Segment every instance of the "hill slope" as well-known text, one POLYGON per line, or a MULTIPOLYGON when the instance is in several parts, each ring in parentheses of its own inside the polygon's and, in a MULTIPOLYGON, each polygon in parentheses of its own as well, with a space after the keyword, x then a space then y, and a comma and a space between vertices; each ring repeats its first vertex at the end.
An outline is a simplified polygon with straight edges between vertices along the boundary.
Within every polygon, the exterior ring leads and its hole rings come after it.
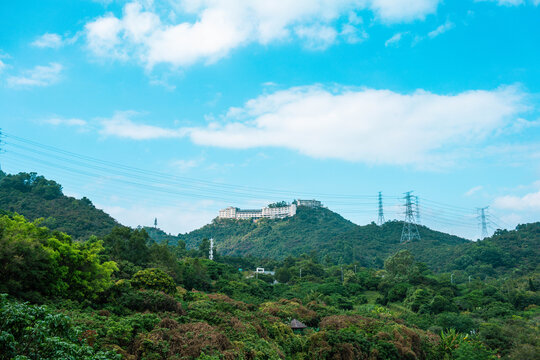
POLYGON ((402 227, 402 222, 389 222, 382 226, 374 225, 358 226, 326 208, 315 208, 299 207, 296 216, 282 220, 262 219, 256 222, 244 220, 215 219, 212 223, 190 233, 178 236, 186 243, 188 248, 196 247, 203 238, 214 237, 218 251, 223 254, 241 256, 248 255, 265 258, 282 259, 290 255, 295 256, 314 251, 326 261, 334 263, 347 263, 358 262, 363 266, 381 267, 385 258, 401 249, 409 249, 418 260, 426 262, 434 268, 440 268, 441 264, 431 260, 434 251, 442 255, 457 245, 467 243, 468 240, 420 227, 422 241, 405 244, 399 244, 402 227))
POLYGON ((113 227, 119 225, 114 219, 103 211, 95 207, 88 198, 77 199, 66 196, 62 193, 62 187, 58 183, 33 173, 20 173, 16 175, 7 175, 0 171, 0 210, 19 213, 32 221, 38 218, 45 218, 43 225, 51 229, 64 232, 76 239, 86 239, 91 235, 103 236, 109 233, 113 227))
POLYGON ((518 225, 515 230, 497 230, 494 235, 486 239, 463 246, 457 247, 448 262, 446 269, 449 271, 460 270, 469 275, 485 277, 490 276, 497 276, 503 273, 513 272, 517 275, 522 275, 540 271, 540 222, 518 225))
POLYGON ((326 246, 326 251, 337 252, 342 249, 344 263, 359 262, 362 266, 371 267, 382 267, 385 259, 400 250, 406 249, 412 253, 417 261, 424 262, 432 269, 438 271, 444 269, 449 259, 449 255, 453 255, 457 246, 465 246, 473 242, 462 238, 433 230, 423 226, 418 226, 421 240, 404 243, 400 243, 403 221, 390 221, 379 227, 375 223, 356 227, 353 231, 334 237, 326 246))

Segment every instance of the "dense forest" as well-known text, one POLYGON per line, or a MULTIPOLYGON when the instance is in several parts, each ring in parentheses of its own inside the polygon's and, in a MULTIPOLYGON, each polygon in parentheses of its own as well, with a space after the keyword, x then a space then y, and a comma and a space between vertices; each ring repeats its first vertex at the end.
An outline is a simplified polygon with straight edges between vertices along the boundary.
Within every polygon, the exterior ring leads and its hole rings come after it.
POLYGON ((354 262, 370 267, 381 267, 385 258, 404 247, 413 253, 416 258, 429 264, 435 268, 442 268, 440 261, 446 259, 446 252, 457 245, 471 242, 464 239, 432 230, 426 227, 420 227, 422 241, 404 245, 399 243, 403 224, 397 221, 386 222, 382 227, 375 224, 359 226, 345 219, 338 214, 326 208, 312 208, 300 206, 295 216, 285 219, 260 219, 255 222, 250 220, 214 219, 212 223, 192 232, 178 235, 189 248, 198 246, 200 239, 214 237, 217 249, 225 255, 267 257, 281 260, 288 256, 296 256, 316 250, 326 264, 350 264, 354 262), (433 252, 443 255, 434 260, 433 252))
MULTIPOLYGON (((0 295, 0 359, 441 359, 540 359, 540 268, 538 263, 540 244, 540 223, 520 225, 513 231, 498 231, 494 236, 475 243, 421 228, 426 244, 433 243, 431 257, 445 257, 438 263, 427 264, 428 253, 419 252, 417 243, 398 245, 392 235, 401 224, 394 221, 383 226, 367 225, 364 233, 353 225, 332 237, 344 240, 356 232, 355 242, 361 239, 383 260, 369 261, 370 253, 348 259, 332 258, 320 248, 304 248, 302 253, 282 257, 230 256, 218 249, 213 261, 208 259, 209 236, 218 237, 210 232, 188 248, 183 240, 158 242, 153 240, 145 229, 133 229, 117 225, 90 235, 73 237, 60 230, 46 227, 42 219, 30 220, 5 207, 0 216, 0 295), (290 327, 294 318, 302 324, 301 328, 290 327), (254 273, 257 266, 273 272, 254 273)), ((239 232, 252 231, 261 223, 239 222, 239 232)), ((21 203, 24 197, 44 196, 39 189, 19 193, 21 203)), ((270 221, 267 235, 284 229, 270 221)), ((312 246, 328 245, 320 234, 321 243, 313 242, 312 246)), ((335 220, 340 220, 326 209, 324 215, 335 220)), ((303 233, 317 234, 316 220, 313 229, 303 233)), ((84 208, 78 216, 86 217, 88 209, 84 208)), ((226 224, 223 231, 229 232, 233 224, 226 224)))
POLYGON ((101 210, 97 209, 88 198, 77 199, 63 195, 61 185, 52 180, 48 180, 34 173, 21 173, 14 175, 7 175, 0 170, 0 209, 5 211, 16 212, 31 220, 42 218, 42 224, 48 228, 68 233, 76 239, 86 239, 92 235, 100 236, 109 233, 112 228, 118 224, 113 218, 101 210))

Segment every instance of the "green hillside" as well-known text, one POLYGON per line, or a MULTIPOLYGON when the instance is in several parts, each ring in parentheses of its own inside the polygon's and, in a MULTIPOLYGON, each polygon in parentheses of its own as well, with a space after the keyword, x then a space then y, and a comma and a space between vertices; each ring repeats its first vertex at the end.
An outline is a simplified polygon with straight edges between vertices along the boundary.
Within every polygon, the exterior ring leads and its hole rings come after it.
POLYGON ((457 245, 469 245, 470 241, 462 238, 433 230, 423 226, 418 226, 421 240, 404 243, 400 243, 403 222, 398 221, 390 221, 381 226, 372 223, 364 226, 358 226, 350 232, 334 237, 325 244, 325 251, 331 254, 341 253, 343 263, 357 262, 366 267, 382 267, 384 259, 400 250, 409 250, 417 260, 425 263, 434 270, 440 270, 445 268, 449 254, 454 254, 457 245))
POLYGON ((90 200, 84 197, 80 200, 63 195, 61 185, 52 180, 48 180, 34 173, 20 173, 16 175, 7 175, 0 171, 0 210, 18 213, 32 221, 38 218, 44 218, 42 225, 54 230, 62 231, 71 235, 76 239, 85 239, 92 235, 103 236, 109 233, 113 227, 119 225, 114 219, 103 211, 95 207, 90 200))
POLYGON ((480 241, 463 246, 457 247, 448 262, 446 270, 451 271, 456 271, 457 275, 461 273, 475 276, 488 277, 495 277, 505 273, 513 273, 517 275, 529 274, 540 269, 540 265, 538 261, 540 258, 540 222, 518 225, 515 230, 498 230, 493 236, 480 241))
POLYGON ((164 231, 159 228, 145 226, 143 228, 148 234, 151 239, 156 242, 162 244, 168 244, 173 245, 177 244, 178 240, 178 237, 173 235, 168 234, 164 231))
POLYGON ((203 238, 214 238, 219 252, 225 255, 245 256, 246 255, 267 258, 282 259, 288 256, 297 256, 301 254, 315 252, 328 263, 350 263, 357 262, 364 266, 375 267, 382 267, 385 258, 401 249, 409 249, 418 260, 428 263, 435 268, 442 268, 444 256, 438 256, 434 259, 432 254, 445 254, 457 245, 467 243, 465 239, 420 227, 422 241, 403 244, 399 243, 402 227, 402 222, 389 222, 382 226, 374 225, 358 226, 326 208, 315 208, 299 207, 297 214, 293 217, 281 220, 260 219, 256 222, 245 220, 215 219, 212 223, 190 233, 178 236, 186 243, 188 248, 196 247, 203 238))

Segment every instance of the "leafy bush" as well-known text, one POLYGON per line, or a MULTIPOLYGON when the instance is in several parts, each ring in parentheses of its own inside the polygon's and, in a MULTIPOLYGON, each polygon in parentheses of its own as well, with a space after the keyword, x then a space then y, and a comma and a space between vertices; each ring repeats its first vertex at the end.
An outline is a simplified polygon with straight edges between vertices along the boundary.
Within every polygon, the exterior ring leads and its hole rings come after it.
POLYGON ((91 346, 87 340, 88 333, 74 326, 70 318, 65 315, 51 311, 47 307, 31 305, 7 300, 7 294, 0 294, 0 358, 5 359, 63 359, 103 360, 112 359, 121 359, 121 355, 108 351, 102 351, 91 346))
POLYGON ((176 286, 173 279, 163 271, 160 269, 154 268, 150 268, 139 271, 135 273, 131 280, 132 286, 136 288, 152 290, 158 291, 162 291, 169 294, 174 294, 176 291, 176 286))

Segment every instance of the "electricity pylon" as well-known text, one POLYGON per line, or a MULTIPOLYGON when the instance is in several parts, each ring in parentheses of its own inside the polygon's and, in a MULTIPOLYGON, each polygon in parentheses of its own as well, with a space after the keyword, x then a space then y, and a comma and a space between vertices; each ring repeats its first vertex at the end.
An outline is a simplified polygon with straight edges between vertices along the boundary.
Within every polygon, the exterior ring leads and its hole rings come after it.
POLYGON ((385 222, 383 210, 382 195, 381 191, 380 193, 379 191, 378 198, 378 219, 377 224, 379 225, 383 225, 385 222))
POLYGON ((419 226, 420 224, 420 218, 419 201, 419 197, 417 196, 415 196, 415 200, 416 214, 416 221, 419 226))
POLYGON ((488 235, 487 225, 486 214, 488 207, 485 207, 481 208, 477 208, 478 216, 478 218, 481 224, 482 234, 482 239, 487 237, 488 235))
POLYGON ((420 240, 420 237, 415 219, 414 212, 412 206, 411 196, 412 191, 410 191, 405 193, 405 218, 401 236, 400 243, 403 243, 411 241, 415 239, 420 240))

